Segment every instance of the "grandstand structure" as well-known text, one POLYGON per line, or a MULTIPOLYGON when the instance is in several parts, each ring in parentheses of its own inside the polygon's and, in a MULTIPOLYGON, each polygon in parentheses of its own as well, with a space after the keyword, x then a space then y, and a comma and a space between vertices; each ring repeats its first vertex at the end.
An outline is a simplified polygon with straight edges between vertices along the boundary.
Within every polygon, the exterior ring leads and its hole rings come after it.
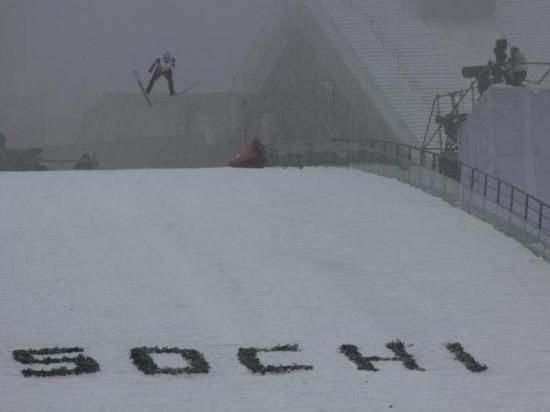
MULTIPOLYGON (((373 0, 291 0, 283 2, 277 16, 266 25, 234 81, 233 89, 259 94, 262 133, 270 141, 293 141, 303 139, 327 140, 355 139, 391 140, 416 146, 422 145, 434 96, 469 87, 471 81, 461 76, 461 67, 471 65, 484 65, 492 58, 495 39, 507 38, 510 45, 520 46, 530 62, 550 62, 550 50, 545 43, 550 36, 550 28, 545 23, 550 17, 550 3, 536 0, 517 1, 497 0, 438 2, 430 0, 396 0, 389 2, 373 0)), ((529 71, 530 78, 539 80, 547 67, 534 65, 529 71)))

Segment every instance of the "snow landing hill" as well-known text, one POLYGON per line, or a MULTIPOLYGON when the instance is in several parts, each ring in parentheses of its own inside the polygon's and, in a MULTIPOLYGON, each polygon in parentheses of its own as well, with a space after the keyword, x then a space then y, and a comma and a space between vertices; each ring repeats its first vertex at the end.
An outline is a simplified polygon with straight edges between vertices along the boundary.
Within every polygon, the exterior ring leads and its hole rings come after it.
POLYGON ((249 170, 193 170, 1 174, 0 235, 0 411, 32 411, 272 411, 436 411, 457 412, 550 411, 550 265, 495 229, 438 199, 396 181, 353 170, 331 168, 249 170))

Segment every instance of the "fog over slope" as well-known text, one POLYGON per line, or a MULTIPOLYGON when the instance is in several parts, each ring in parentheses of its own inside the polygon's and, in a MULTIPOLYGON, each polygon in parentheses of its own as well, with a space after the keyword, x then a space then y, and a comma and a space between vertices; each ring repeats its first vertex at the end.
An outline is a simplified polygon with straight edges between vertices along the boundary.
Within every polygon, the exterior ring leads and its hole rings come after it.
POLYGON ((134 90, 136 85, 131 71, 136 67, 144 72, 154 58, 169 49, 179 59, 176 80, 180 87, 199 78, 203 90, 226 90, 274 1, 270 0, 157 0, 39 0, 3 0, 0 4, 0 111, 0 127, 8 136, 11 145, 25 145, 26 142, 44 144, 57 143, 40 140, 39 136, 48 122, 77 123, 77 117, 107 90, 134 90))

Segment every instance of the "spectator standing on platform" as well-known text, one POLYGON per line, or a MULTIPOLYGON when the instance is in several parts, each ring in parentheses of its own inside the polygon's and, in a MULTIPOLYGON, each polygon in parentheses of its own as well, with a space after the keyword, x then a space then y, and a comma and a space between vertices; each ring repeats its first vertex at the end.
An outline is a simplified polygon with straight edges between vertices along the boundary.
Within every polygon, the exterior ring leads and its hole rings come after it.
POLYGON ((513 47, 509 50, 511 51, 511 55, 507 63, 509 76, 508 83, 514 86, 519 86, 526 80, 527 76, 527 67, 525 55, 520 51, 518 47, 513 47))
POLYGON ((507 51, 508 44, 506 39, 500 39, 495 42, 495 47, 493 50, 495 57, 495 64, 492 68, 492 72, 494 80, 493 83, 501 83, 505 77, 506 73, 505 74, 507 60, 508 56, 507 51))

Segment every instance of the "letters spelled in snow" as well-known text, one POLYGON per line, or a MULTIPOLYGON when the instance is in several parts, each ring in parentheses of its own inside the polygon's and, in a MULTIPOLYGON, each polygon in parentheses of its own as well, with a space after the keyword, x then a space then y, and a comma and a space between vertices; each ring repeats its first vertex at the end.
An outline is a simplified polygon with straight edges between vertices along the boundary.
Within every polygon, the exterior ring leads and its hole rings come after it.
MULTIPOLYGON (((83 354, 84 349, 79 347, 54 347, 50 348, 16 350, 12 351, 13 359, 22 364, 36 366, 21 370, 23 377, 54 377, 92 374, 100 372, 100 365, 98 361, 90 356, 83 354), (54 366, 60 364, 64 365, 47 369, 38 369, 36 365, 54 366), (67 368, 68 364, 74 365, 73 369, 67 368)), ((183 349, 176 347, 149 347, 143 346, 130 349, 130 358, 138 370, 147 375, 192 375, 207 374, 211 371, 211 367, 204 354, 195 349, 183 349), (160 367, 155 360, 152 355, 162 356, 167 354, 178 355, 189 365, 185 366, 160 367)), ((384 345, 395 355, 391 357, 363 355, 358 347, 352 344, 342 344, 339 349, 341 353, 356 365, 357 369, 369 372, 380 372, 380 367, 376 367, 374 363, 393 361, 401 363, 406 370, 424 372, 428 370, 419 366, 414 356, 408 351, 404 342, 400 340, 395 340, 384 345)), ((289 352, 296 353, 301 351, 298 344, 285 344, 268 348, 246 347, 237 349, 237 359, 249 372, 260 375, 281 374, 313 370, 315 366, 294 363, 285 365, 272 365, 263 363, 259 356, 263 353, 277 352, 282 353, 289 352)), ((488 367, 478 362, 472 355, 468 353, 459 342, 445 344, 443 348, 455 355, 457 361, 461 362, 472 374, 486 371, 488 367)))

